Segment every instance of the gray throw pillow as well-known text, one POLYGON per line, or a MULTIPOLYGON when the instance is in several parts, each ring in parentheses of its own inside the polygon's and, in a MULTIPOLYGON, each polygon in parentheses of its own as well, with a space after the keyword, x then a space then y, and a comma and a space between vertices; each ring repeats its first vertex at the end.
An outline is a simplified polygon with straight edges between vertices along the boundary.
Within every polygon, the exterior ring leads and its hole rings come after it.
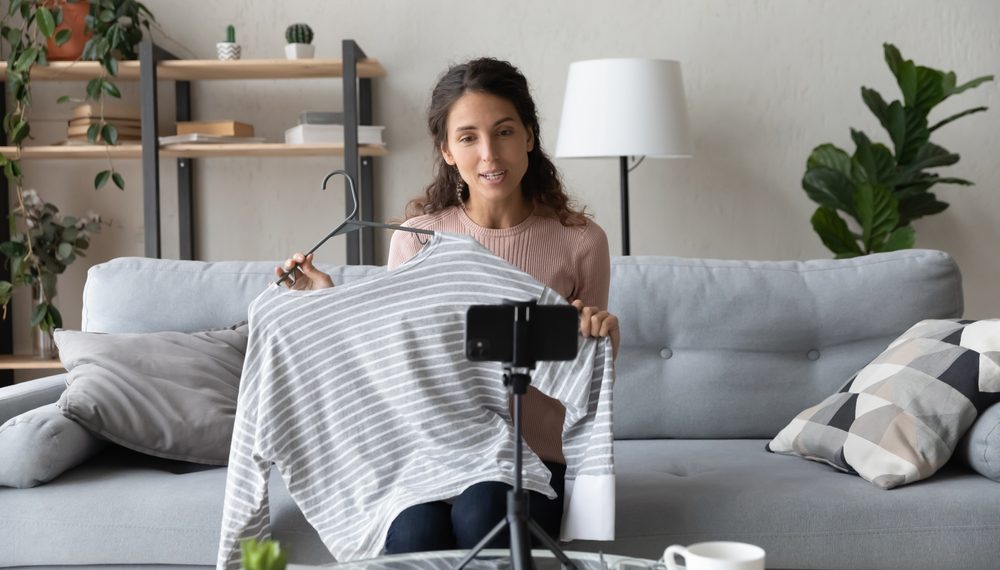
POLYGON ((193 333, 171 332, 107 334, 59 330, 55 335, 61 360, 68 373, 68 387, 57 402, 63 413, 100 436, 125 447, 154 456, 213 465, 227 464, 235 414, 238 388, 246 348, 248 328, 243 324, 233 328, 193 333))
POLYGON ((825 463, 843 471, 857 474, 881 488, 888 489, 930 477, 950 459, 959 441, 977 417, 997 401, 1000 390, 1000 319, 988 320, 927 320, 919 322, 890 344, 888 348, 854 376, 840 392, 799 414, 768 445, 768 451, 797 456, 825 463))
POLYGON ((28 488, 50 481, 64 472, 88 459, 102 449, 107 443, 97 438, 77 423, 63 415, 55 404, 47 404, 9 419, 0 429, 0 486, 28 488))
POLYGON ((994 404, 981 414, 970 429, 956 453, 962 459, 979 474, 994 480, 1000 482, 1000 404, 994 404))

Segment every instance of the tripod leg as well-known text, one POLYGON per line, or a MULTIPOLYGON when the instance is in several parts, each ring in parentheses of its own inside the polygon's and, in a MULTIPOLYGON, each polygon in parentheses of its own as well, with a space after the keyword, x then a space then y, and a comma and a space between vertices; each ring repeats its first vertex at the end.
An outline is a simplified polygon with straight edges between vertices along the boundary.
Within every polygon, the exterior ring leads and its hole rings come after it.
POLYGON ((506 519, 503 519, 462 559, 456 567, 456 570, 461 570, 479 554, 485 547, 492 540, 507 526, 508 522, 506 519))
POLYGON ((527 522, 528 527, 532 534, 542 542, 562 564, 564 569, 577 570, 576 566, 559 547, 555 540, 550 537, 534 520, 528 519, 527 522))

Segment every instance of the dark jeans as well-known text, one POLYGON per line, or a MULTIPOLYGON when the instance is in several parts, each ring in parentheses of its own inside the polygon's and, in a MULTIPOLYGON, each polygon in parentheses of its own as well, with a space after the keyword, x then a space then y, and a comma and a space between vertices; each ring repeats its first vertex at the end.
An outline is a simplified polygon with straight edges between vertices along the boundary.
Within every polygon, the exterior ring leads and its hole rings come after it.
MULTIPOLYGON (((470 486, 450 504, 442 501, 416 505, 401 512, 392 523, 388 531, 385 548, 387 554, 456 549, 471 549, 495 527, 506 515, 507 492, 512 486, 497 482, 484 482, 470 486)), ((566 466, 562 464, 545 462, 546 467, 552 472, 551 484, 558 497, 551 500, 538 493, 530 492, 529 506, 531 518, 541 526, 551 537, 558 540, 563 510, 564 479, 566 466)), ((488 544, 486 548, 509 548, 509 532, 505 529, 488 544)), ((532 536, 532 543, 536 546, 536 540, 532 536)))

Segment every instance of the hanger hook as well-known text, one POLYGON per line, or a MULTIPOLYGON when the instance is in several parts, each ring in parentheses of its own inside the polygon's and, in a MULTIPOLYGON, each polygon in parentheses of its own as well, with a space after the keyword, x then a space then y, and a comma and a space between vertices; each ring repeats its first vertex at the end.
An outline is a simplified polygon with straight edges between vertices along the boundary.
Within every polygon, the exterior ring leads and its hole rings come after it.
POLYGON ((322 183, 322 190, 325 191, 329 180, 336 175, 343 175, 347 181, 349 189, 349 193, 352 199, 353 205, 353 209, 346 219, 353 219, 358 212, 358 203, 355 183, 352 176, 344 170, 335 170, 326 175, 322 183))

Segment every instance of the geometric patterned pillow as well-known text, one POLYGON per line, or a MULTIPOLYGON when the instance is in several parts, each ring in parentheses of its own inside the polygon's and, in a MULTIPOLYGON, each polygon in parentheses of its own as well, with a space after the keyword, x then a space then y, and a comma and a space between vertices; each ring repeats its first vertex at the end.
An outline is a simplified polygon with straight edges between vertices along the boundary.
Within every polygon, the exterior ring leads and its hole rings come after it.
POLYGON ((846 472, 857 474, 881 488, 888 489, 929 477, 948 461, 960 439, 980 413, 1000 398, 1000 319, 986 320, 927 320, 919 322, 890 344, 888 348, 854 376, 839 392, 799 414, 766 447, 771 452, 797 456, 825 463, 846 472))

